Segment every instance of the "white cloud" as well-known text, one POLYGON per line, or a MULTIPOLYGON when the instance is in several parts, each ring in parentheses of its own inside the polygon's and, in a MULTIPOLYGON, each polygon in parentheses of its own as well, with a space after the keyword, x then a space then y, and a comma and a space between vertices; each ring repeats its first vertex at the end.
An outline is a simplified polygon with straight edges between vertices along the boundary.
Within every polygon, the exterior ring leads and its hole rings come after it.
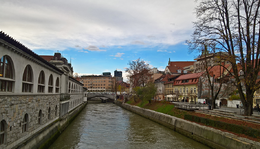
POLYGON ((63 50, 74 47, 85 47, 85 45, 95 45, 95 47, 87 47, 91 51, 102 51, 97 47, 104 47, 116 45, 121 46, 130 44, 141 45, 153 45, 162 44, 173 45, 189 39, 192 31, 193 21, 195 21, 195 13, 194 15, 195 2, 190 0, 141 0, 133 0, 129 1, 123 0, 96 1, 86 0, 63 1, 57 0, 48 1, 18 0, 2 1, 0 7, 1 12, 0 19, 6 21, 0 21, 1 30, 5 32, 27 46, 31 49, 63 50))
POLYGON ((100 50, 98 47, 90 45, 90 47, 89 45, 86 49, 90 51, 107 51, 105 50, 100 50))
POLYGON ((123 57, 121 56, 125 53, 118 53, 114 56, 117 57, 123 57))

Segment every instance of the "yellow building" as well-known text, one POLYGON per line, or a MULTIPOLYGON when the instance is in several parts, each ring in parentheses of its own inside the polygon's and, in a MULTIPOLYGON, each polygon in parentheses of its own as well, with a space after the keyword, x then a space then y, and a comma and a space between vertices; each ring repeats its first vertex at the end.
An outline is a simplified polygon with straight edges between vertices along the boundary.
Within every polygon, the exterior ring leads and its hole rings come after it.
POLYGON ((179 76, 174 82, 173 89, 175 94, 175 98, 179 101, 192 102, 197 102, 198 92, 198 83, 200 76, 204 73, 202 72, 199 73, 189 74, 179 76))

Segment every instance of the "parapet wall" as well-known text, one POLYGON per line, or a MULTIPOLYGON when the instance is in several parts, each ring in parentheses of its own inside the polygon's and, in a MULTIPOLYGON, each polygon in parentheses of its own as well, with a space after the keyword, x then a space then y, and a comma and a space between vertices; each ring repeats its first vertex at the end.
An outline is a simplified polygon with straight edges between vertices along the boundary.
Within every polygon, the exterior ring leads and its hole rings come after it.
POLYGON ((122 104, 121 102, 117 101, 116 100, 116 104, 128 110, 147 118, 157 122, 182 134, 212 148, 223 149, 229 148, 230 149, 259 149, 260 147, 260 143, 245 138, 239 137, 233 134, 227 132, 223 132, 219 130, 212 128, 200 125, 186 120, 181 119, 176 117, 161 113, 155 111, 134 106, 127 104, 122 104))

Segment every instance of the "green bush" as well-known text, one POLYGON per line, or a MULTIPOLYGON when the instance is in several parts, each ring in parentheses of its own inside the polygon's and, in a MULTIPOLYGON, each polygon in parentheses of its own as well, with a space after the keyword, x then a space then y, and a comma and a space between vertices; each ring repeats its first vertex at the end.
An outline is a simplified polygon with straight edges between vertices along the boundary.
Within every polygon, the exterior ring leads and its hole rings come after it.
POLYGON ((211 126, 217 128, 222 129, 236 133, 240 134, 244 134, 251 137, 258 138, 260 135, 260 130, 254 129, 249 127, 233 124, 231 124, 219 121, 209 119, 196 116, 186 114, 184 117, 184 119, 199 123, 209 126, 211 126))

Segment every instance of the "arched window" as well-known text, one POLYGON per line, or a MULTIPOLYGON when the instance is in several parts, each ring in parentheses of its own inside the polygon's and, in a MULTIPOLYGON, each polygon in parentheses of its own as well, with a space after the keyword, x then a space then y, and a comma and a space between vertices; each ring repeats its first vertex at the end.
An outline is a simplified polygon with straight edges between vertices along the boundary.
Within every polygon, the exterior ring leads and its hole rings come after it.
POLYGON ((43 71, 41 71, 38 79, 38 91, 39 93, 43 93, 44 91, 45 85, 44 84, 45 80, 45 76, 43 71))
POLYGON ((0 92, 12 92, 13 84, 14 80, 12 80, 13 78, 13 67, 11 59, 9 56, 3 56, 0 60, 0 92))
POLYGON ((29 118, 28 114, 25 114, 22 124, 22 132, 24 132, 28 131, 29 119, 29 118))
POLYGON ((6 133, 7 125, 5 121, 6 120, 2 120, 0 124, 0 145, 5 143, 6 137, 6 133))
POLYGON ((59 80, 58 76, 56 80, 56 84, 55 86, 56 88, 55 87, 56 93, 59 93, 59 80))
POLYGON ((52 93, 53 91, 53 78, 52 73, 49 78, 48 85, 48 93, 52 93))
POLYGON ((41 124, 42 122, 42 110, 40 110, 38 116, 38 124, 41 124))
POLYGON ((33 75, 31 66, 29 65, 27 65, 24 71, 23 76, 22 88, 22 92, 32 92, 32 88, 33 84, 32 82, 33 78, 32 80, 33 75))
POLYGON ((48 119, 51 119, 51 108, 49 106, 48 111, 48 119))

